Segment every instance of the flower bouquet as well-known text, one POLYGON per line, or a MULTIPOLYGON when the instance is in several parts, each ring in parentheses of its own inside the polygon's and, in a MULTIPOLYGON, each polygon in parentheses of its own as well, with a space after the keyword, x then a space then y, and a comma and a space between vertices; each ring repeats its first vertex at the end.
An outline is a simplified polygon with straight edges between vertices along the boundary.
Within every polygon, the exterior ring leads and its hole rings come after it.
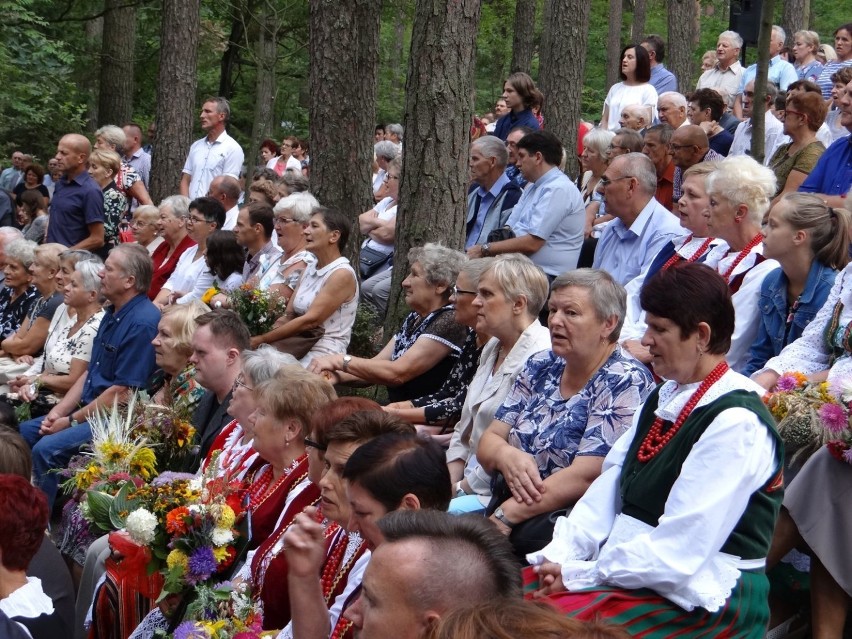
POLYGON ((796 451, 791 461, 804 461, 821 447, 827 445, 832 455, 841 461, 852 464, 852 384, 845 383, 811 382, 801 373, 793 372, 781 375, 776 385, 776 391, 765 396, 764 400, 777 423, 779 432, 788 448, 796 451))
POLYGON ((286 311, 286 299, 272 292, 253 287, 249 284, 243 284, 229 293, 231 308, 237 313, 248 328, 252 336, 261 335, 271 330, 276 320, 286 311))
POLYGON ((157 467, 160 472, 170 471, 183 472, 190 470, 189 466, 196 465, 195 457, 199 448, 195 441, 196 429, 191 425, 190 418, 193 406, 192 402, 179 400, 166 406, 147 402, 145 393, 139 393, 143 400, 143 407, 136 421, 134 432, 144 437, 156 451, 157 467))

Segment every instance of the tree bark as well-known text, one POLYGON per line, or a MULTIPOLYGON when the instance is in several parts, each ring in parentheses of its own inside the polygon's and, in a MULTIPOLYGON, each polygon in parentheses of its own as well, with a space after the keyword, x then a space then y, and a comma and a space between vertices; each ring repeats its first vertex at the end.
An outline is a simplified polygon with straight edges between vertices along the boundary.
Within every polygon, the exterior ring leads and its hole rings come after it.
MULTIPOLYGON (((372 202, 371 171, 377 92, 379 35, 382 0, 310 0, 310 120, 311 190, 323 205, 340 210, 356 223, 359 214, 369 209, 372 202)), ((357 255, 356 243, 352 240, 350 255, 357 255)))
POLYGON ((765 99, 769 65, 769 49, 774 11, 774 0, 763 0, 760 19, 761 21, 757 47, 758 51, 757 68, 755 79, 753 108, 752 113, 752 121, 751 156, 758 162, 763 163, 765 152, 765 115, 767 107, 765 99))
POLYGON ((633 13, 632 35, 631 40, 632 43, 640 43, 645 36, 646 6, 646 0, 635 0, 634 4, 633 13))
POLYGON ((547 98, 544 105, 544 117, 548 130, 558 136, 567 151, 566 174, 576 176, 579 170, 576 149, 578 126, 580 122, 582 97, 576 87, 582 86, 585 72, 590 6, 586 0, 546 0, 545 8, 548 18, 544 25, 543 41, 548 45, 542 48, 540 56, 541 81, 540 88, 547 98))
MULTIPOLYGON (((621 64, 621 59, 619 55, 622 47, 621 36, 623 17, 623 0, 609 0, 609 6, 607 48, 606 85, 606 91, 615 84, 620 81, 619 75, 621 64)), ((558 31, 553 34, 558 38, 558 31)))
POLYGON ((797 31, 808 29, 810 13, 810 0, 785 0, 783 8, 782 26, 786 33, 786 45, 792 47, 794 39, 793 36, 797 31))
POLYGON ((114 124, 119 126, 132 119, 133 113, 134 71, 134 58, 136 23, 136 8, 123 0, 106 0, 103 27, 103 37, 101 54, 98 120, 101 124, 114 124))
POLYGON ((678 90, 683 93, 689 91, 694 87, 693 74, 693 52, 698 43, 699 29, 699 7, 698 0, 667 0, 668 48, 668 68, 678 80, 678 90))
POLYGON ((517 0, 515 16, 511 68, 511 72, 518 72, 531 73, 534 44, 536 9, 537 0, 517 0))
POLYGON ((407 311, 402 302, 400 285, 408 270, 407 254, 411 247, 439 241, 448 246, 461 249, 464 243, 464 216, 468 178, 469 132, 473 117, 475 43, 481 8, 480 0, 417 0, 414 19, 406 89, 405 114, 405 146, 397 222, 392 286, 385 326, 386 334, 393 334, 407 311))
POLYGON ((89 131, 95 131, 98 127, 99 96, 100 92, 100 55, 103 39, 103 17, 98 17, 84 22, 85 56, 94 62, 89 72, 83 74, 79 81, 82 91, 87 97, 86 126, 89 131))
POLYGON ((230 100, 233 96, 233 78, 234 70, 237 64, 238 55, 245 32, 245 27, 242 8, 238 6, 234 6, 234 10, 236 14, 232 20, 228 42, 220 63, 220 79, 218 95, 230 100))
POLYGON ((152 161, 150 195, 155 202, 178 192, 183 166, 192 140, 193 128, 198 112, 195 95, 197 84, 197 53, 200 34, 200 0, 163 0, 156 113, 157 139, 152 161))
POLYGON ((273 131, 273 121, 276 86, 276 79, 275 70, 277 59, 278 32, 279 20, 273 7, 267 3, 258 19, 258 37, 256 49, 257 67, 257 72, 254 113, 250 146, 246 155, 247 175, 253 176, 261 141, 273 131))

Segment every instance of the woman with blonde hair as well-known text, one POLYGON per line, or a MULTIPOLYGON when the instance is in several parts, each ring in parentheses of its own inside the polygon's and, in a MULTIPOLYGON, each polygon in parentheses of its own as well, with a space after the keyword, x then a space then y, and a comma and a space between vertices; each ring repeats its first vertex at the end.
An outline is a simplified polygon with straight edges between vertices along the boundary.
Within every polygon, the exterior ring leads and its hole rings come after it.
POLYGON ((104 197, 104 245, 102 252, 106 253, 119 242, 119 226, 128 207, 128 201, 125 195, 120 192, 115 181, 121 168, 121 158, 115 151, 95 149, 89 157, 89 174, 102 189, 104 197))
POLYGON ((817 59, 817 53, 820 47, 820 41, 819 34, 814 31, 806 30, 801 30, 794 33, 792 52, 794 59, 794 67, 800 80, 807 80, 816 82, 822 71, 824 64, 817 59))
POLYGON ((130 227, 133 232, 137 242, 148 250, 149 254, 153 255, 154 251, 165 241, 163 237, 158 234, 157 223, 160 215, 157 207, 153 205, 143 205, 136 208, 134 212, 130 223, 130 227))

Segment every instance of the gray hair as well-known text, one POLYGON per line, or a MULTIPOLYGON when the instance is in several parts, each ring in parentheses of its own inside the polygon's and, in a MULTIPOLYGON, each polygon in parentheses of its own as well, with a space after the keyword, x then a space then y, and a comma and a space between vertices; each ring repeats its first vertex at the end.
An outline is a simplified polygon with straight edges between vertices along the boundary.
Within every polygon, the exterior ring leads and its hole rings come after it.
POLYGON ((459 271, 459 275, 463 274, 471 280, 473 288, 476 288, 483 273, 487 271, 495 258, 491 257, 481 257, 483 258, 470 259, 463 264, 459 271))
POLYGON ((309 222, 314 210, 319 207, 319 203, 313 195, 307 192, 293 193, 282 199, 276 204, 273 210, 276 214, 289 211, 294 221, 304 224, 309 222))
POLYGON ((0 249, 11 242, 24 237, 22 232, 18 229, 13 227, 0 227, 0 249))
POLYGON ((655 167, 649 158, 645 155, 641 153, 633 152, 614 158, 613 163, 617 161, 625 164, 625 174, 636 178, 639 185, 646 194, 655 195, 657 187, 657 179, 655 167))
POLYGON ((496 256, 490 264, 487 272, 492 276, 505 297, 512 302, 518 300, 521 296, 525 297, 527 304, 527 312, 532 318, 536 317, 544 306, 548 296, 548 279, 545 273, 527 256, 517 253, 496 256))
POLYGON ((142 220, 148 220, 153 221, 157 219, 159 215, 159 209, 154 205, 139 205, 133 213, 133 218, 138 218, 142 220))
POLYGON ((615 132, 595 127, 586 134, 583 138, 583 146, 597 152, 600 156, 605 156, 608 148, 616 134, 615 132))
POLYGON ((455 284, 457 276, 462 266, 467 260, 467 256, 460 251, 446 247, 438 243, 427 243, 422 247, 415 247, 410 250, 408 256, 409 265, 418 262, 424 271, 426 281, 433 286, 444 285, 448 287, 446 296, 449 296, 451 287, 455 284))
POLYGON ((666 91, 658 96, 658 104, 665 99, 671 101, 674 106, 678 108, 687 108, 687 98, 682 94, 675 91, 666 91))
POLYGON ((496 158, 498 166, 502 168, 506 166, 508 162, 508 151, 504 142, 497 137, 492 135, 487 135, 479 138, 471 144, 471 150, 476 149, 480 152, 487 158, 496 158))
POLYGON ((402 125, 398 123, 394 123, 386 125, 385 129, 386 133, 389 133, 398 136, 401 142, 403 139, 403 134, 404 130, 402 125))
POLYGON ((99 128, 95 133, 96 138, 101 137, 109 144, 115 147, 115 151, 119 154, 123 153, 124 148, 126 144, 126 135, 123 130, 123 129, 115 125, 106 125, 99 128))
POLYGON ((35 259, 35 251, 38 247, 38 243, 22 238, 14 240, 5 246, 5 255, 8 260, 14 260, 20 262, 28 270, 35 259))
POLYGON ((732 206, 745 205, 748 210, 749 221, 759 226, 777 189, 777 180, 774 172, 747 155, 729 157, 719 162, 715 171, 709 174, 706 180, 706 190, 709 195, 723 198, 732 206))
POLYGON ((255 350, 245 349, 241 354, 243 374, 249 378, 252 384, 256 386, 273 378, 278 370, 287 365, 298 365, 298 361, 292 354, 280 352, 271 345, 263 344, 255 350))
POLYGON ((786 41, 786 31, 779 25, 773 25, 772 29, 772 33, 773 33, 779 36, 782 42, 786 41))
POLYGON ((162 200, 159 206, 160 211, 164 207, 170 208, 174 217, 179 218, 183 218, 188 217, 190 200, 188 197, 180 195, 171 195, 162 200))
POLYGON ((605 271, 599 269, 579 268, 562 274, 556 277, 551 285, 551 293, 567 287, 579 287, 587 290, 596 315, 600 321, 605 321, 611 317, 615 316, 617 320, 616 325, 608 337, 611 343, 615 343, 621 331, 626 311, 626 290, 605 271))
POLYGON ((100 257, 89 251, 84 249, 68 249, 59 254, 60 263, 65 262, 70 262, 74 265, 84 261, 94 261, 98 266, 98 271, 103 266, 103 262, 100 257))
POLYGON ((305 192, 309 190, 309 179, 301 173, 297 173, 295 170, 286 171, 278 180, 279 184, 283 184, 287 189, 290 194, 301 192, 305 192))
POLYGON ((643 145, 643 138, 637 131, 627 128, 619 128, 614 132, 616 137, 617 136, 621 137, 622 146, 631 149, 635 149, 635 152, 640 152, 643 145))
POLYGON ((98 259, 87 259, 76 262, 74 267, 74 271, 80 274, 81 284, 86 291, 99 293, 101 281, 99 275, 103 267, 103 263, 98 259))
POLYGON ((129 277, 134 277, 134 287, 137 293, 141 294, 146 293, 150 287, 153 273, 153 262, 147 250, 143 247, 134 243, 124 243, 115 247, 110 251, 110 255, 121 252, 123 263, 122 272, 129 277))
POLYGON ((231 111, 229 102, 226 98, 222 97, 209 97, 204 100, 203 104, 212 103, 216 104, 216 109, 218 113, 225 113, 225 124, 230 120, 231 111))
POLYGON ((733 44, 737 48, 741 49, 743 45, 743 39, 736 31, 728 30, 723 32, 718 36, 717 41, 723 39, 727 40, 733 44))
POLYGON ((381 157, 389 161, 394 159, 399 153, 399 147, 389 140, 384 140, 376 143, 374 146, 374 152, 377 157, 381 157))
POLYGON ((650 133, 655 133, 659 135, 660 141, 663 144, 668 145, 672 137, 674 130, 672 126, 666 123, 662 123, 660 124, 654 125, 645 130, 645 134, 646 138, 650 133))

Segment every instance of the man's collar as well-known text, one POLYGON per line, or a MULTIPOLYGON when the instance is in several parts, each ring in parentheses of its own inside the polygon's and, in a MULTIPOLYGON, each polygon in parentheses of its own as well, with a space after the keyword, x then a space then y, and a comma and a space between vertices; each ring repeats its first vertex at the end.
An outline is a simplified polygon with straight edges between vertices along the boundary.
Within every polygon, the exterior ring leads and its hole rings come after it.
POLYGON ((478 187, 477 194, 482 197, 489 193, 495 197, 501 192, 505 185, 510 182, 510 181, 504 170, 503 170, 494 182, 489 189, 485 189, 481 184, 478 187))

